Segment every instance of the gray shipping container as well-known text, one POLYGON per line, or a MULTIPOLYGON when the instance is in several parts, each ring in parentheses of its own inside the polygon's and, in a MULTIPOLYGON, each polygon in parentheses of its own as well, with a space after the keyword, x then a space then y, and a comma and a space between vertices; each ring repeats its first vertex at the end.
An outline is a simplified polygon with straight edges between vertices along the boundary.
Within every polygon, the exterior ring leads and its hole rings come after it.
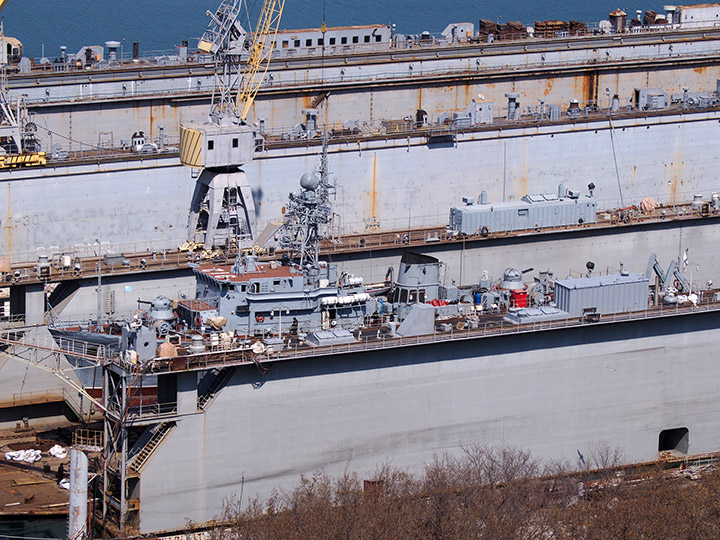
POLYGON ((642 274, 627 274, 604 275, 581 278, 571 278, 555 281, 555 301, 558 308, 567 312, 572 316, 581 316, 584 312, 594 310, 599 314, 607 314, 643 310, 647 308, 648 300, 649 280, 642 274))
POLYGON ((481 233, 485 227, 489 233, 575 225, 582 223, 595 223, 597 203, 593 197, 573 198, 561 198, 551 195, 532 195, 523 197, 522 201, 491 204, 471 204, 461 207, 453 207, 450 211, 450 229, 466 235, 481 233))

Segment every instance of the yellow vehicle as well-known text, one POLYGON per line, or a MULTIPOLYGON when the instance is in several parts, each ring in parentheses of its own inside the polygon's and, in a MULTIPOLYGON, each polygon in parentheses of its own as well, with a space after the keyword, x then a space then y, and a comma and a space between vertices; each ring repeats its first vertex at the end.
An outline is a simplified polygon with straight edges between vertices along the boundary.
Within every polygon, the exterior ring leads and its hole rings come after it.
POLYGON ((47 155, 44 151, 38 153, 16 154, 4 155, 0 155, 0 169, 18 168, 23 167, 42 166, 46 165, 47 159, 47 155))

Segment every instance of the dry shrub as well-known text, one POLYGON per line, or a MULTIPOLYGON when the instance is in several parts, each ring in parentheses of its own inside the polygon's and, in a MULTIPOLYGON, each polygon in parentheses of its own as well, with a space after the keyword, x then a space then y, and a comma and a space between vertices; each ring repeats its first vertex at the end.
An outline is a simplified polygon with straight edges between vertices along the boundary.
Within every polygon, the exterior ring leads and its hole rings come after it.
MULTIPOLYGON (((293 491, 273 493, 266 501, 252 500, 242 508, 236 499, 226 500, 220 519, 229 524, 213 532, 213 538, 219 540, 515 540, 584 540, 669 538, 700 540, 720 538, 720 472, 709 471, 693 479, 663 470, 608 469, 599 471, 575 470, 565 462, 548 463, 543 466, 526 451, 505 447, 494 448, 476 446, 463 449, 460 455, 441 454, 428 464, 422 474, 415 476, 385 465, 377 470, 372 483, 366 485, 354 474, 346 471, 342 477, 334 479, 321 472, 302 478, 293 491)), ((620 453, 602 444, 589 453, 592 464, 613 467, 619 463, 620 453)))

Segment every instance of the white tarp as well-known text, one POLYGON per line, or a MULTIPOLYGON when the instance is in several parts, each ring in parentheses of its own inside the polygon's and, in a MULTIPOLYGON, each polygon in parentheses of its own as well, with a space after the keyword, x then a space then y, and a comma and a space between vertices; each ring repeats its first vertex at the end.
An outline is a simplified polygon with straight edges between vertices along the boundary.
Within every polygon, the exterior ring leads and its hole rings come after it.
POLYGON ((49 453, 54 457, 61 459, 67 458, 68 454, 68 450, 57 444, 50 448, 49 453))
POLYGON ((30 449, 28 450, 22 450, 7 452, 5 454, 5 459, 9 461, 21 461, 29 463, 33 463, 41 459, 41 450, 30 449))

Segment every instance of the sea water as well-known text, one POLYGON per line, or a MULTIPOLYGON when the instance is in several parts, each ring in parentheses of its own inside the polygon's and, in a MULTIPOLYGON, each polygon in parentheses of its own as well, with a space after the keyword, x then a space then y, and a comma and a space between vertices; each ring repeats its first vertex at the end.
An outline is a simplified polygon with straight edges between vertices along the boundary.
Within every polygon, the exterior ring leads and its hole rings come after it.
MULTIPOLYGON (((220 5, 220 0, 70 0, 9 0, 1 15, 4 21, 4 34, 21 39, 26 56, 56 58, 63 44, 72 55, 86 45, 102 45, 111 39, 122 42, 122 53, 129 56, 132 50, 132 42, 139 41, 142 55, 163 51, 168 52, 186 39, 193 48, 208 24, 207 9, 212 11, 220 5)), ((450 23, 469 22, 476 24, 480 18, 499 22, 518 21, 530 26, 537 20, 557 19, 596 22, 606 18, 616 8, 624 9, 629 17, 634 17, 636 9, 651 10, 664 14, 662 3, 650 0, 628 6, 627 0, 579 0, 575 1, 503 0, 286 0, 281 27, 291 29, 319 27, 324 19, 328 26, 371 24, 394 24, 397 32, 417 35, 424 31, 439 33, 450 23)), ((243 7, 243 24, 247 29, 248 21, 256 21, 263 0, 249 0, 243 7)))

